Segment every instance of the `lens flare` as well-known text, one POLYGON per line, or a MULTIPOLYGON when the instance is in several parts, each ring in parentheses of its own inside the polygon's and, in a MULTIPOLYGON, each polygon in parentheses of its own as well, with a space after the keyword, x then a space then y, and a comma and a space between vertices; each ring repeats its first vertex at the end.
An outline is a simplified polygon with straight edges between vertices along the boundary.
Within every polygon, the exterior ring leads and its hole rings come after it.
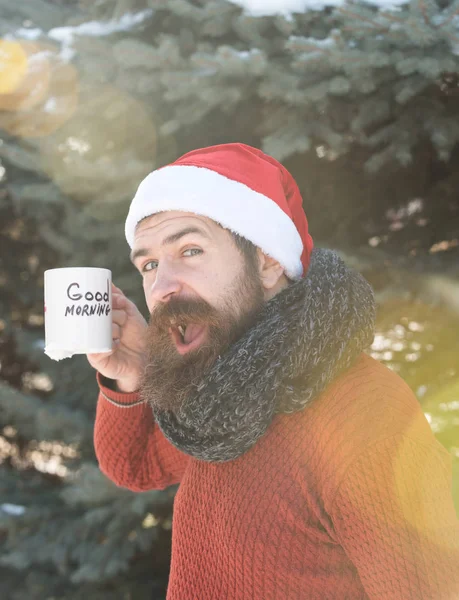
POLYGON ((0 94, 8 94, 14 92, 21 83, 27 72, 27 55, 21 44, 17 42, 0 39, 0 94))

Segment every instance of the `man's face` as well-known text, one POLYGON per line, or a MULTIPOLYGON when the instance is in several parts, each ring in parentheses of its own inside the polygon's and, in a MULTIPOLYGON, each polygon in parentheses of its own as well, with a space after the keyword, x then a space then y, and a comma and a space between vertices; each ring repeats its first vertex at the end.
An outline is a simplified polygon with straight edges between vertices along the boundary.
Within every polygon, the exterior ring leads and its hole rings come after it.
POLYGON ((252 325, 264 302, 264 292, 256 265, 249 265, 236 246, 230 233, 208 218, 182 212, 170 211, 153 216, 141 222, 137 228, 132 256, 133 261, 143 278, 143 286, 150 317, 148 332, 148 364, 142 384, 142 395, 156 408, 177 410, 193 386, 212 365, 220 354, 240 337, 252 325))

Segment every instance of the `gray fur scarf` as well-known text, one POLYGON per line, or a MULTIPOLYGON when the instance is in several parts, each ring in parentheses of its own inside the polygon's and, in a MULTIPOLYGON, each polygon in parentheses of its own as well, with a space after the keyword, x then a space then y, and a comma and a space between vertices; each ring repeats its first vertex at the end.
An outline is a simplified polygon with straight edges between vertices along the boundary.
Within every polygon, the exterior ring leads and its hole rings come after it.
POLYGON ((266 303, 256 324, 224 354, 220 356, 178 412, 165 411, 155 412, 155 418, 166 438, 181 451, 201 460, 220 462, 235 459, 250 449, 266 431, 276 413, 292 413, 301 410, 310 403, 341 373, 350 367, 364 349, 371 345, 374 336, 375 304, 372 288, 359 273, 347 267, 334 251, 315 248, 306 277, 291 284, 266 303))

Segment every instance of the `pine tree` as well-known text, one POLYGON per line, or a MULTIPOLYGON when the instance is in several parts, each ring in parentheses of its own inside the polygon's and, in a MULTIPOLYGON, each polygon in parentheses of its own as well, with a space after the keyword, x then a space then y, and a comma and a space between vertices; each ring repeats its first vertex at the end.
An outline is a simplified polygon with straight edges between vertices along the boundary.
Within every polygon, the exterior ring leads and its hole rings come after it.
MULTIPOLYGON (((122 226, 130 199, 143 175, 195 146, 238 140, 257 145, 280 160, 288 161, 304 190, 309 215, 337 238, 354 210, 361 220, 384 198, 383 182, 401 196, 421 191, 430 184, 422 165, 428 147, 447 165, 459 140, 458 109, 459 1, 412 0, 398 6, 363 2, 305 2, 305 11, 255 15, 226 0, 109 0, 93 1, 25 0, 18 3, 0 0, 0 37, 21 45, 39 66, 43 97, 32 98, 31 70, 20 87, 0 96, 0 157, 6 173, 0 172, 0 299, 0 597, 23 598, 126 598, 151 598, 153 581, 167 572, 170 519, 174 490, 137 494, 115 487, 98 469, 91 440, 97 391, 94 375, 84 356, 55 364, 43 354, 43 271, 51 267, 91 265, 111 268, 117 284, 140 308, 144 307, 139 282, 129 262, 122 226), (327 189, 324 165, 336 165, 334 191, 327 189), (370 174, 366 179, 349 170, 356 164, 370 174), (405 168, 394 181, 386 175, 401 166, 405 168)), ((456 175, 452 170, 447 179, 453 189, 456 175)), ((451 200, 445 192, 443 206, 451 200)))

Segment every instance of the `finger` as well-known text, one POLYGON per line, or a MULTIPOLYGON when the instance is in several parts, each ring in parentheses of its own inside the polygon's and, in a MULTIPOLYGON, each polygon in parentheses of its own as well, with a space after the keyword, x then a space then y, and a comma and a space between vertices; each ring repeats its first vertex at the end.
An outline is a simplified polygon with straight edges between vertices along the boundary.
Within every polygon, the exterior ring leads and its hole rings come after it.
POLYGON ((122 327, 123 326, 124 326, 127 320, 127 313, 123 310, 114 309, 112 312, 112 322, 117 324, 122 327))
POLYGON ((113 340, 122 338, 121 337, 121 328, 118 324, 114 323, 112 325, 112 338, 113 340))
POLYGON ((92 366, 97 369, 103 369, 107 362, 109 358, 113 353, 117 349, 112 347, 112 350, 108 352, 104 353, 92 353, 86 354, 88 360, 91 365, 92 366))
POLYGON ((124 292, 112 282, 112 292, 117 293, 124 295, 124 292))
POLYGON ((126 307, 127 303, 127 298, 124 296, 117 294, 113 294, 112 297, 112 308, 115 309, 122 309, 126 307))
POLYGON ((87 353, 86 355, 87 357, 91 357, 92 360, 100 360, 104 358, 108 358, 110 355, 114 350, 113 346, 110 351, 105 352, 93 353, 87 353))

